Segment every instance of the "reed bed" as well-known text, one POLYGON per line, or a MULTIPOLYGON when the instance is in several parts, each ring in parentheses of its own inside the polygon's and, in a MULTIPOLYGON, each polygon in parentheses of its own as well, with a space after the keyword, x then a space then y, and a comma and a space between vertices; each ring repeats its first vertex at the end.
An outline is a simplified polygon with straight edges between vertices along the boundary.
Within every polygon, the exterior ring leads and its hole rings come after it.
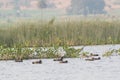
POLYGON ((53 46, 61 46, 66 45, 70 46, 77 45, 90 45, 107 44, 119 44, 120 42, 120 21, 118 20, 102 20, 96 19, 94 20, 90 19, 92 20, 82 19, 84 20, 79 19, 75 20, 76 19, 59 20, 55 20, 55 18, 54 18, 49 21, 37 20, 38 21, 29 20, 31 21, 25 20, 17 21, 9 25, 8 24, 8 28, 0 28, 0 45, 3 45, 7 47, 12 47, 16 44, 22 44, 27 47, 31 47, 36 46, 38 47, 43 46, 48 46, 46 47, 53 46))

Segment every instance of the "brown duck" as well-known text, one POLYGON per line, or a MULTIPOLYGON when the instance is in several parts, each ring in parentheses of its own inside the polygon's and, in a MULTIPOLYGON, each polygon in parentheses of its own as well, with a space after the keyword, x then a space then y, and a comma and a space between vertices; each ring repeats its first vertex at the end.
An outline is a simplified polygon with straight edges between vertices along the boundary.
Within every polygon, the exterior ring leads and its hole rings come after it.
POLYGON ((40 61, 35 61, 31 63, 33 64, 42 64, 42 60, 38 60, 40 61))
POLYGON ((23 62, 23 59, 15 59, 15 62, 23 62))
POLYGON ((59 58, 57 58, 52 61, 63 61, 63 57, 59 58))
POLYGON ((68 63, 67 59, 66 61, 60 61, 60 63, 68 63))

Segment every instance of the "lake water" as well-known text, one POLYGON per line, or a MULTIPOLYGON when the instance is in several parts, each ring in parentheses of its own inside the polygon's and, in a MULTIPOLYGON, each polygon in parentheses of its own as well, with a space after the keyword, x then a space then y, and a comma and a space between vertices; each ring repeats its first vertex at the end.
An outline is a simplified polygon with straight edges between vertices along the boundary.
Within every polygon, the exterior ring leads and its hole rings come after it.
MULTIPOLYGON (((83 59, 78 58, 70 59, 64 59, 70 61, 66 64, 62 64, 58 62, 54 62, 53 59, 44 59, 42 60, 43 64, 32 64, 32 61, 37 61, 35 60, 25 60, 21 63, 17 63, 13 61, 0 61, 0 80, 120 80, 120 56, 111 56, 113 57, 105 58, 100 59, 102 60, 94 61, 86 61, 83 59)), ((101 55, 106 51, 113 49, 117 49, 120 48, 120 45, 105 45, 107 46, 101 45, 103 46, 86 46, 84 49, 84 51, 86 51, 100 54, 101 55)), ((77 48, 79 47, 74 47, 77 48)))

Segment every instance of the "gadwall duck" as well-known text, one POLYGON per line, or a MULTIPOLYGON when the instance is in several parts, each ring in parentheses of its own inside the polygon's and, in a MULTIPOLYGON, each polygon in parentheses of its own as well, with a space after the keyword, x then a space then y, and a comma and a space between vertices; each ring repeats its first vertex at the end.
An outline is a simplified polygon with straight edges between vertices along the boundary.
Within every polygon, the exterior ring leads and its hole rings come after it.
POLYGON ((40 61, 35 61, 31 63, 33 64, 42 64, 42 60, 38 60, 40 61))
POLYGON ((97 58, 92 58, 95 60, 100 60, 102 58, 99 57, 97 58))
POLYGON ((96 54, 90 53, 90 56, 99 56, 99 54, 96 54))
POLYGON ((67 59, 66 61, 60 61, 60 63, 68 63, 67 59))
POLYGON ((57 58, 52 61, 63 61, 63 57, 59 58, 57 58))
POLYGON ((15 62, 23 62, 23 59, 15 59, 15 62))
POLYGON ((86 58, 88 59, 84 59, 87 61, 94 61, 94 58, 86 58))
POLYGON ((91 61, 98 60, 102 59, 100 57, 96 58, 92 57, 93 58, 84 59, 87 61, 91 61))

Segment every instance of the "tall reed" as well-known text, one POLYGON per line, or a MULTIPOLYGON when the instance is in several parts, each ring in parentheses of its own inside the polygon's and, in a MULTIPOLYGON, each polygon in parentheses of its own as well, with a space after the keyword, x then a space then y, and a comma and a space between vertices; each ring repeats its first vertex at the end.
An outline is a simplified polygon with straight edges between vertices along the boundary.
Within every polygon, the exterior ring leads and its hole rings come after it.
POLYGON ((108 20, 103 20, 95 19, 97 20, 83 19, 84 20, 79 19, 75 20, 76 19, 61 20, 57 20, 53 19, 49 21, 43 21, 39 20, 35 21, 34 20, 28 21, 21 21, 14 23, 7 28, 3 29, 4 28, 0 28, 0 43, 1 45, 5 45, 7 47, 13 47, 14 44, 23 44, 25 47, 27 42, 28 43, 30 44, 26 46, 44 46, 42 47, 51 46, 57 46, 70 45, 68 46, 77 45, 89 45, 106 44, 119 44, 120 42, 120 21, 118 20, 112 20, 114 21, 108 20))

